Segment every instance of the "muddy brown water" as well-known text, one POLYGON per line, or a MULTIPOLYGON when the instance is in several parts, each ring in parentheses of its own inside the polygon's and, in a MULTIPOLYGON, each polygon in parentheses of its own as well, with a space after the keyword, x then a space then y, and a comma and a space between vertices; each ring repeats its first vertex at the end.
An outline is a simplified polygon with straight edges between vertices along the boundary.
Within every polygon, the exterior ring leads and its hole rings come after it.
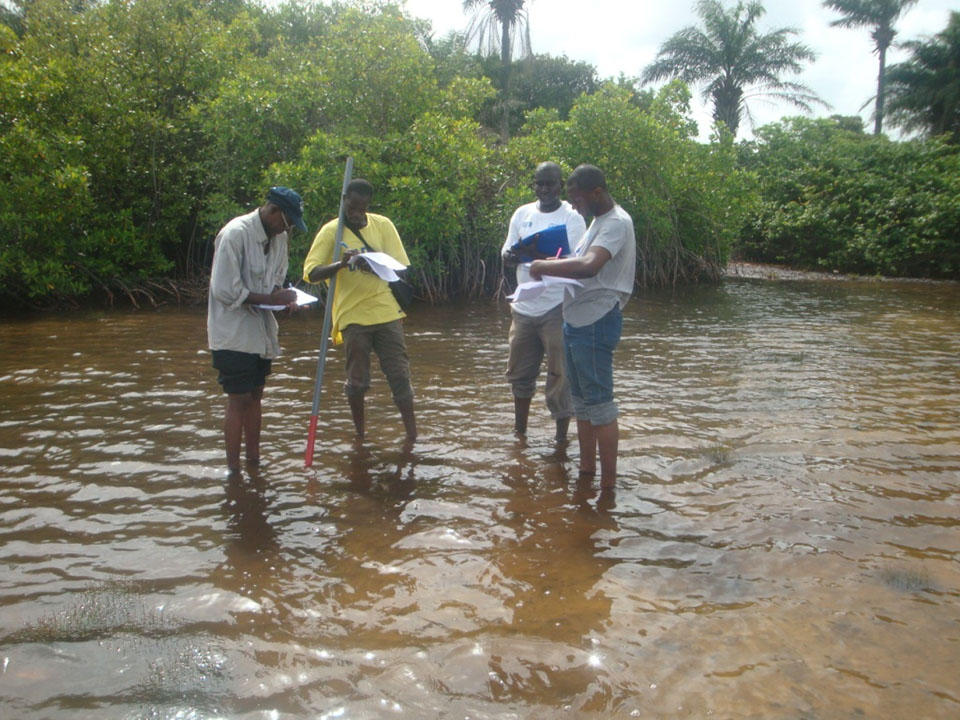
POLYGON ((281 323, 284 352, 266 389, 263 468, 234 482, 224 475, 220 426, 223 403, 205 347, 205 315, 198 308, 49 315, 0 323, 0 713, 2 718, 892 718, 960 717, 960 286, 945 284, 790 282, 736 279, 715 287, 640 295, 627 308, 615 377, 621 409, 621 471, 615 498, 601 498, 576 482, 576 446, 557 452, 541 397, 536 400, 526 443, 511 437, 512 402, 502 378, 509 320, 504 304, 415 307, 407 325, 422 438, 408 454, 383 378, 376 379, 368 401, 368 443, 355 448, 341 384, 343 359, 335 349, 328 362, 315 467, 302 467, 321 315, 307 312, 281 323))

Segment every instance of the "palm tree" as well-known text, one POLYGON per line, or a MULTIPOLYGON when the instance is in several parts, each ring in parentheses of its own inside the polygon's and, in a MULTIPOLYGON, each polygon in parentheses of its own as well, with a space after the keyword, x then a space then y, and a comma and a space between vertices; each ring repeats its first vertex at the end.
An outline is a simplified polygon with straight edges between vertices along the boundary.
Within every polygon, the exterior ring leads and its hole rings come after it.
POLYGON ((689 84, 702 85, 704 98, 712 98, 714 122, 724 122, 735 137, 744 112, 753 123, 750 110, 746 103, 751 97, 773 97, 810 111, 812 104, 828 105, 802 84, 781 80, 783 74, 801 72, 803 62, 813 60, 815 55, 807 46, 788 39, 797 32, 790 28, 783 28, 764 34, 758 32, 754 24, 765 12, 763 5, 755 0, 747 2, 740 0, 734 8, 726 9, 719 0, 698 0, 696 10, 702 21, 702 27, 688 27, 673 35, 662 45, 654 62, 643 71, 642 79, 645 83, 678 77, 689 84))
POLYGON ((916 4, 918 0, 824 0, 824 6, 839 12, 843 17, 833 21, 831 25, 845 28, 864 27, 871 28, 871 36, 875 44, 875 51, 879 57, 879 68, 876 99, 874 135, 880 135, 882 128, 884 111, 886 54, 896 35, 893 25, 903 12, 916 4))
POLYGON ((473 13, 466 32, 468 42, 477 41, 479 51, 491 54, 499 52, 503 74, 503 94, 501 99, 503 110, 501 125, 501 137, 504 142, 508 139, 509 129, 509 116, 510 74, 512 57, 519 44, 519 54, 523 57, 530 55, 531 48, 528 17, 525 0, 463 0, 464 11, 473 13))
POLYGON ((888 114, 891 123, 907 131, 920 131, 930 136, 949 134, 951 143, 960 143, 960 12, 953 11, 946 28, 926 42, 918 41, 904 43, 904 47, 911 51, 910 59, 887 69, 885 77, 889 99, 888 114))

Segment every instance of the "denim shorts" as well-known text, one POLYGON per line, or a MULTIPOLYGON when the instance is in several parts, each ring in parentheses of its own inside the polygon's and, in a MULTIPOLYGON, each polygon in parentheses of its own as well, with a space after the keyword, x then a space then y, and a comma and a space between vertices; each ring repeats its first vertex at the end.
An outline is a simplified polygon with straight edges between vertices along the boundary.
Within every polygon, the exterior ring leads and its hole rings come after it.
POLYGON ((271 360, 263 358, 256 354, 230 350, 212 350, 212 366, 219 371, 218 381, 226 394, 245 394, 265 385, 266 378, 271 372, 271 360))
POLYGON ((613 393, 613 353, 621 337, 622 325, 622 314, 618 303, 607 314, 592 324, 580 327, 574 327, 565 322, 563 329, 567 373, 577 419, 587 421, 596 426, 609 424, 617 418, 618 412, 613 393))

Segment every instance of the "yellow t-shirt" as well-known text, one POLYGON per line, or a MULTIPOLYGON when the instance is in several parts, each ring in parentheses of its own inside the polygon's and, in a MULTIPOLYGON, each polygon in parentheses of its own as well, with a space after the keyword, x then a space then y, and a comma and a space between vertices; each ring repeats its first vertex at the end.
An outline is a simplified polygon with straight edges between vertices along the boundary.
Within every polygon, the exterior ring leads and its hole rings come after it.
MULTIPOLYGON (((349 267, 337 272, 332 313, 332 336, 335 343, 342 342, 340 330, 352 324, 371 325, 388 322, 405 317, 386 282, 374 274, 349 267)), ((367 225, 359 231, 372 250, 386 253, 404 265, 410 264, 395 226, 387 217, 367 212, 367 225)), ((333 263, 334 247, 338 220, 334 219, 324 225, 318 232, 304 262, 303 277, 308 283, 310 273, 314 268, 333 263)), ((347 247, 365 252, 366 248, 357 235, 345 226, 342 240, 347 247)))

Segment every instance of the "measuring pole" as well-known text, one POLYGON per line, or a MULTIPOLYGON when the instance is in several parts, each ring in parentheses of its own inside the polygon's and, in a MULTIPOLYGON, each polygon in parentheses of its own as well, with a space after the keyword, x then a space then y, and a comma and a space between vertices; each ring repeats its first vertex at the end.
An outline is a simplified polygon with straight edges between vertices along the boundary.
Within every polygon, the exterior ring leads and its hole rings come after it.
MULTIPOLYGON (((330 279, 328 288, 317 368, 311 415, 309 426, 305 459, 305 467, 312 467, 320 398, 329 337, 332 321, 332 311, 338 271, 330 279)), ((352 179, 353 157, 347 157, 339 209, 338 222, 334 244, 333 259, 334 264, 340 259, 344 227, 345 205, 345 197, 348 185, 352 179)))

